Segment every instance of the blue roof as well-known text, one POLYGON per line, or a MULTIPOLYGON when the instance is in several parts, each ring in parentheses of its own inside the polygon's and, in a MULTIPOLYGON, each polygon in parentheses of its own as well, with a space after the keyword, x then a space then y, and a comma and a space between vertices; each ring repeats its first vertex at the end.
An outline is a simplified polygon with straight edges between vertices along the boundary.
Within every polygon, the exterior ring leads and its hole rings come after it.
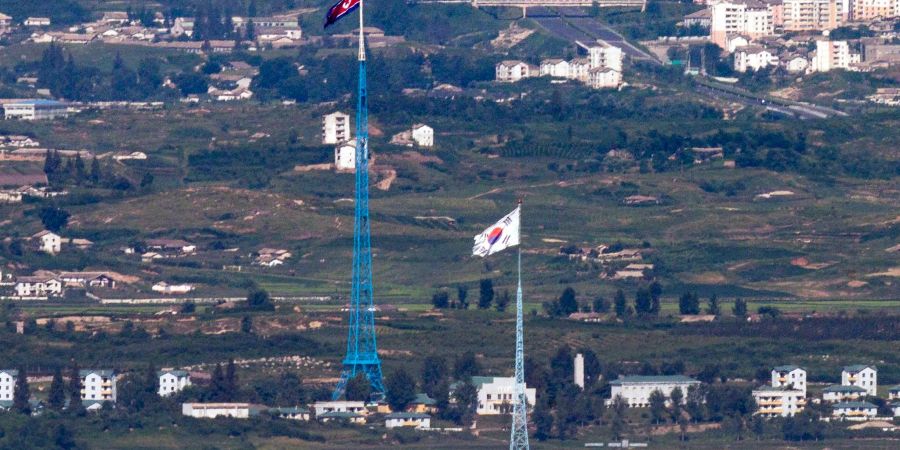
POLYGON ((103 369, 98 370, 94 369, 84 369, 79 371, 79 377, 85 377, 91 374, 96 374, 102 377, 111 377, 115 375, 115 370, 103 369))
POLYGON ((852 408, 867 408, 865 409, 877 408, 877 406, 871 403, 867 402, 843 402, 841 403, 837 403, 833 405, 833 409, 852 408))
POLYGON ((182 370, 161 370, 163 371, 158 371, 158 376, 162 376, 166 374, 171 374, 177 377, 185 377, 189 376, 189 372, 182 370))
POLYGON ((430 419, 430 415, 419 413, 413 413, 400 412, 396 413, 392 413, 385 416, 385 419, 430 419))
POLYGON ((414 404, 420 404, 428 406, 432 406, 436 404, 436 401, 428 396, 426 393, 419 393, 411 403, 414 404))
POLYGON ((832 385, 823 390, 826 392, 867 392, 867 390, 861 387, 852 385, 848 386, 840 385, 832 385))
POLYGON ((56 100, 40 99, 34 99, 32 100, 25 100, 8 103, 8 104, 13 105, 25 105, 32 104, 38 106, 66 106, 66 104, 62 102, 56 100))
POLYGON ((877 371, 877 368, 875 366, 865 365, 857 364, 859 365, 854 365, 846 366, 842 369, 847 372, 856 373, 861 371, 867 368, 871 368, 873 370, 877 371))

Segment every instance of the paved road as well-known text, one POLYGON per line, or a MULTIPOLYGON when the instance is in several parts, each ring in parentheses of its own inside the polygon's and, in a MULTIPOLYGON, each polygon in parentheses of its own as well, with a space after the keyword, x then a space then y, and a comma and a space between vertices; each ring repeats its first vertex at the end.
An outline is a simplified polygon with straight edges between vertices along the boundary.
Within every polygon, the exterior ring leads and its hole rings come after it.
POLYGON ((533 13, 529 10, 530 17, 549 32, 567 41, 578 42, 588 46, 599 40, 623 49, 623 53, 635 60, 649 61, 657 64, 661 64, 655 57, 630 43, 621 35, 595 18, 586 16, 581 9, 567 8, 541 8, 533 13))
POLYGON ((771 111, 803 119, 820 119, 838 116, 848 116, 844 112, 823 106, 794 102, 786 100, 779 100, 767 99, 747 91, 731 86, 724 86, 709 82, 695 83, 695 89, 698 93, 720 99, 730 100, 749 106, 762 106, 771 111))

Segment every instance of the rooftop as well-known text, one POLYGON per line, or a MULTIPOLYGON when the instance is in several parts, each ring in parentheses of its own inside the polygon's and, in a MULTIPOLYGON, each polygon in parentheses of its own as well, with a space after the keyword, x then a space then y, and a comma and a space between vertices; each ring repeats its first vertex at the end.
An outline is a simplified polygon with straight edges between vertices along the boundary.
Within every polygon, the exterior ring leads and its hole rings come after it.
POLYGON ((654 376, 625 376, 610 382, 610 385, 634 384, 657 383, 700 383, 700 381, 683 375, 656 375, 654 376))
POLYGON ((421 413, 412 413, 401 412, 397 413, 392 413, 385 416, 385 419, 430 419, 429 415, 421 413))
POLYGON ((835 409, 858 408, 867 408, 865 409, 877 408, 877 406, 871 403, 867 402, 841 402, 833 405, 832 408, 835 409))
POLYGON ((794 365, 780 365, 782 366, 777 366, 773 368, 774 371, 783 372, 790 372, 798 369, 803 370, 801 367, 794 365))
POLYGON ((867 368, 871 368, 872 370, 877 371, 877 369, 875 366, 863 365, 857 364, 859 365, 853 365, 845 366, 842 371, 849 372, 859 372, 867 368))
POLYGON ((825 389, 824 388, 824 392, 854 392, 863 393, 868 392, 864 388, 857 386, 831 385, 825 389))

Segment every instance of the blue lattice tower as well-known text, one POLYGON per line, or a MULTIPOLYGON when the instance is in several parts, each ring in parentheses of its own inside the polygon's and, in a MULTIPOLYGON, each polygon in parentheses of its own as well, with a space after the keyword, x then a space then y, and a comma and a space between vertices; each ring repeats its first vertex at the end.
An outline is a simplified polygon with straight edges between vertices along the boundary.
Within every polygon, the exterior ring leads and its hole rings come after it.
MULTIPOLYGON (((513 405, 512 422, 510 440, 510 450, 525 450, 529 449, 527 418, 527 400, 525 392, 524 365, 524 336, 523 313, 523 300, 521 276, 521 244, 518 248, 518 280, 516 304, 516 337, 515 360, 515 400, 513 405)), ((520 210, 520 221, 522 216, 520 210)))
POLYGON ((344 394, 347 382, 359 373, 364 373, 371 384, 373 393, 383 397, 385 393, 382 378, 381 364, 377 351, 374 318, 374 308, 369 206, 368 151, 368 131, 366 61, 363 27, 363 6, 361 0, 360 5, 358 106, 356 120, 355 203, 354 243, 352 281, 347 348, 340 380, 331 397, 336 401, 344 394))

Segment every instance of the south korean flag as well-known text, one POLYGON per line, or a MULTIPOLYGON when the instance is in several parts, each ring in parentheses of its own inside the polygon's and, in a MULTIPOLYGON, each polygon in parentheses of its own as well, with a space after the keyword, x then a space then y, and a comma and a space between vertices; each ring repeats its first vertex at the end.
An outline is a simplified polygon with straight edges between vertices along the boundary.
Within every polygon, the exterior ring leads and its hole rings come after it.
POLYGON ((507 248, 519 245, 520 241, 520 207, 516 209, 504 217, 499 221, 474 238, 473 255, 483 257, 491 255, 507 248))

